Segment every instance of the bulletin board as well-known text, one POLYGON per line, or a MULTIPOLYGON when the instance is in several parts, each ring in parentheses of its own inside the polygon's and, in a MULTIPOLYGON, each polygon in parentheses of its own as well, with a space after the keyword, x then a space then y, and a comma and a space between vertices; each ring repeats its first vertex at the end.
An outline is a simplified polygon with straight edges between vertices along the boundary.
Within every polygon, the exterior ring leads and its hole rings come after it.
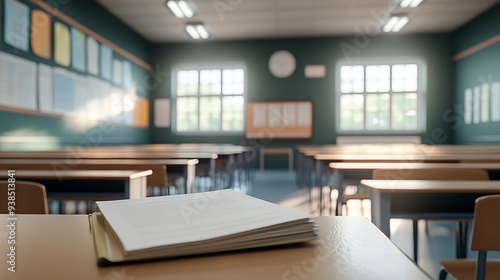
POLYGON ((313 124, 313 105, 311 101, 268 101, 264 102, 248 102, 247 106, 246 127, 245 137, 250 139, 263 138, 295 139, 312 138, 313 124))
POLYGON ((75 20, 54 9, 42 1, 32 1, 28 4, 17 0, 5 0, 1 2, 6 14, 0 22, 0 29, 3 29, 3 42, 14 50, 8 52, 0 51, 0 110, 14 111, 53 116, 69 116, 74 118, 119 123, 139 127, 147 127, 149 123, 149 104, 146 98, 137 95, 137 81, 143 77, 133 73, 133 68, 137 66, 151 72, 151 66, 75 20), (30 54, 30 45, 32 54, 37 56, 36 60, 26 58, 25 54, 30 54), (50 56, 53 49, 54 57, 50 56))

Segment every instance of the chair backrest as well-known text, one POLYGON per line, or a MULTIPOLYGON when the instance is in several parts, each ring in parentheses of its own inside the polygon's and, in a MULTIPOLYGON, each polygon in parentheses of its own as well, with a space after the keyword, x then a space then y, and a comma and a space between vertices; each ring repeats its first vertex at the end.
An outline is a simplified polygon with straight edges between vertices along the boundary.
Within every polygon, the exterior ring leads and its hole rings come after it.
POLYGON ((489 195, 478 198, 475 203, 471 245, 471 250, 478 251, 500 251, 500 220, 498 216, 500 212, 500 195, 489 195))
POLYGON ((474 216, 471 243, 471 250, 478 251, 476 267, 476 280, 485 280, 487 271, 486 259, 487 259, 487 251, 500 251, 500 223, 498 219, 498 214, 500 211, 500 195, 488 195, 476 199, 474 212, 474 216))
POLYGON ((418 169, 404 168, 399 169, 392 169, 374 170, 372 174, 372 179, 395 180, 489 180, 489 176, 487 170, 473 169, 451 168, 418 169))
POLYGON ((15 198, 15 204, 12 212, 16 214, 48 214, 48 205, 46 191, 44 185, 38 183, 26 181, 15 181, 15 188, 9 187, 9 182, 5 180, 0 180, 0 214, 9 214, 9 204, 8 202, 15 198))

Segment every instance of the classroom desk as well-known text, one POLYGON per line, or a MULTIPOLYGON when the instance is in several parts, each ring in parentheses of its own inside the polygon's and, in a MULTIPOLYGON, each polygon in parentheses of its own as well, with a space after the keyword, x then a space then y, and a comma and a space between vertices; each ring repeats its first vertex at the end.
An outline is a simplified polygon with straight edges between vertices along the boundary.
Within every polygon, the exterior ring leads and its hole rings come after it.
POLYGON ((474 209, 475 199, 481 196, 491 194, 500 194, 500 181, 445 181, 423 180, 380 180, 362 179, 361 184, 370 189, 372 221, 381 231, 389 237, 390 235, 390 218, 404 217, 408 215, 417 216, 422 214, 426 217, 443 217, 472 218, 474 209))
MULTIPOLYGON (((347 178, 355 180, 359 183, 359 180, 372 178, 372 173, 374 170, 385 169, 397 169, 401 170, 401 176, 404 176, 406 172, 411 172, 412 169, 430 169, 445 168, 468 169, 480 169, 488 171, 496 171, 500 170, 500 163, 432 163, 408 162, 330 162, 329 167, 333 170, 335 181, 333 187, 337 190, 339 194, 335 211, 336 215, 341 215, 341 209, 344 180, 347 178)), ((397 178, 389 178, 392 179, 399 179, 397 178)))
MULTIPOLYGON (((60 174, 51 170, 16 170, 14 178, 17 180, 29 180, 33 181, 40 180, 58 180, 60 181, 65 179, 70 180, 114 180, 123 181, 125 188, 125 197, 130 198, 141 198, 146 197, 147 191, 147 184, 146 177, 152 174, 152 170, 140 171, 129 171, 121 170, 123 171, 109 170, 69 170, 64 172, 64 174, 60 174)), ((7 170, 0 170, 0 179, 8 179, 8 174, 7 170)))
MULTIPOLYGON (((6 260, 8 230, 7 226, 0 226, 0 245, 1 259, 0 279, 22 280, 27 279, 51 280, 56 279, 89 280, 108 279, 173 279, 177 280, 210 279, 219 280, 224 279, 237 280, 274 279, 343 280, 432 279, 417 266, 384 235, 366 219, 359 217, 318 217, 319 231, 319 240, 305 244, 204 255, 170 259, 100 268, 96 264, 94 248, 87 215, 18 215, 16 223, 16 273, 10 272, 6 260)), ((0 222, 7 224, 7 215, 0 215, 0 222)))
MULTIPOLYGON (((241 159, 236 163, 243 168, 251 168, 250 162, 243 161, 243 156, 252 151, 247 148, 241 147, 237 149, 220 149, 220 153, 204 150, 200 148, 196 150, 192 149, 181 149, 183 148, 173 149, 174 148, 156 150, 152 149, 147 150, 135 149, 131 147, 125 147, 123 148, 119 147, 95 147, 87 150, 76 147, 69 147, 64 150, 44 151, 0 151, 0 159, 24 159, 28 160, 37 159, 48 159, 68 161, 72 161, 77 162, 84 159, 105 159, 128 160, 154 160, 177 159, 198 159, 200 164, 206 164, 209 169, 209 176, 215 180, 217 169, 216 171, 217 162, 226 160, 230 161, 236 157, 241 159)), ((244 173, 249 174, 248 170, 244 173)))
POLYGON ((0 163, 0 169, 34 169, 61 170, 61 172, 67 170, 91 169, 98 170, 102 169, 129 170, 146 170, 151 169, 154 173, 147 178, 148 186, 155 186, 162 187, 167 186, 166 173, 169 173, 169 167, 175 168, 179 167, 183 169, 182 174, 186 180, 185 189, 187 193, 192 193, 194 189, 194 185, 196 170, 196 165, 200 162, 196 159, 80 159, 76 161, 65 159, 3 159, 0 163), (167 170, 165 172, 164 168, 155 168, 159 166, 166 166, 167 170), (154 169, 147 167, 155 167, 154 169))
MULTIPOLYGON (((419 162, 432 163, 459 163, 463 161, 486 162, 493 162, 500 161, 500 154, 463 154, 457 153, 441 154, 400 154, 396 153, 380 154, 375 153, 357 154, 349 154, 340 153, 336 154, 317 154, 313 156, 315 180, 315 186, 321 186, 322 180, 322 174, 324 166, 328 163, 336 161, 345 162, 373 162, 386 163, 390 162, 404 164, 411 164, 419 162)), ((322 214, 323 206, 322 207, 323 195, 320 191, 320 214, 322 214)))

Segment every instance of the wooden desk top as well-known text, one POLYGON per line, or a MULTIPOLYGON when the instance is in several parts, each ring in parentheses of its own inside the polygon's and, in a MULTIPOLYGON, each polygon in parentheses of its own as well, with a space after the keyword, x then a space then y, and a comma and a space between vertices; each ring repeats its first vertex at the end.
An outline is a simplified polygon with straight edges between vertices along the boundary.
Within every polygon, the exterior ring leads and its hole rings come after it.
MULTIPOLYGON (((52 170, 16 170, 14 178, 19 179, 28 179, 32 178, 41 179, 59 179, 61 176, 65 179, 87 179, 91 180, 95 179, 104 180, 129 179, 134 179, 151 175, 153 171, 149 170, 144 171, 108 170, 66 170, 59 172, 52 170)), ((7 178, 8 170, 0 170, 0 178, 7 178)))
MULTIPOLYGON (((18 215, 16 223, 16 273, 9 272, 6 260, 8 230, 6 226, 0 226, 0 267, 0 279, 22 280, 27 279, 107 279, 173 279, 177 280, 210 279, 252 280, 259 279, 303 279, 316 280, 323 279, 348 280, 425 279, 432 279, 418 267, 369 221, 360 217, 319 217, 319 240, 307 244, 188 257, 133 264, 121 265, 102 268, 97 267, 95 254, 87 217, 83 215, 18 215)), ((6 225, 8 215, 0 215, 0 221, 6 225)))
MULTIPOLYGON (((158 164, 163 165, 195 165, 199 163, 199 159, 78 159, 77 162, 78 165, 156 165, 158 164)), ((71 162, 71 160, 63 159, 1 159, 0 166, 13 165, 38 165, 67 164, 67 162, 71 162)))
POLYGON ((313 157, 317 160, 326 161, 333 161, 337 160, 342 161, 399 161, 403 162, 424 161, 446 161, 451 160, 455 161, 468 160, 500 160, 500 154, 470 154, 450 153, 448 154, 434 154, 430 155, 424 154, 318 154, 313 157))
POLYGON ((74 159, 217 159, 220 154, 209 152, 184 152, 180 151, 158 152, 148 151, 150 152, 132 151, 112 151, 114 152, 94 150, 87 152, 79 152, 75 150, 74 152, 68 151, 48 151, 0 152, 0 159, 65 159, 69 158, 74 159))
POLYGON ((500 163, 432 163, 423 163, 415 162, 411 163, 405 162, 333 162, 329 164, 329 168, 340 170, 365 170, 388 169, 422 169, 445 168, 474 169, 495 170, 500 170, 500 163))
POLYGON ((380 192, 401 193, 500 193, 500 181, 495 180, 493 181, 466 180, 462 181, 420 180, 382 180, 362 179, 361 184, 369 188, 380 192))

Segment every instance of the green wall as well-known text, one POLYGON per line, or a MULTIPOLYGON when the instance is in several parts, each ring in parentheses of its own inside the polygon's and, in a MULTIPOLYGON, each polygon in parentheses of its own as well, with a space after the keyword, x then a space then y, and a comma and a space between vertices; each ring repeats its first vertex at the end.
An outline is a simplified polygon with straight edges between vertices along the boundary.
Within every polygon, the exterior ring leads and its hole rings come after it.
POLYGON ((314 108, 313 138, 306 140, 282 140, 274 139, 268 140, 246 141, 243 135, 233 136, 185 136, 174 134, 170 128, 152 128, 152 142, 157 143, 208 142, 228 142, 237 144, 244 143, 256 146, 289 146, 305 144, 322 144, 335 143, 336 134, 335 127, 335 64, 346 56, 340 47, 349 45, 356 49, 350 57, 373 57, 377 58, 412 57, 423 59, 427 64, 427 116, 426 131, 420 135, 424 142, 431 144, 451 143, 453 139, 450 122, 442 116, 452 105, 452 96, 453 73, 451 59, 451 36, 447 34, 434 34, 430 35, 365 36, 341 37, 257 40, 230 42, 208 42, 155 45, 153 54, 155 62, 166 75, 153 91, 153 98, 171 97, 171 69, 178 64, 193 63, 236 61, 246 63, 247 75, 247 101, 284 100, 312 100, 314 108), (279 49, 287 49, 295 55, 297 66, 295 73, 287 79, 274 78, 268 70, 268 60, 271 54, 279 49), (303 67, 309 64, 325 64, 327 68, 326 79, 305 79, 303 67))
MULTIPOLYGON (((6 150, 19 149, 41 149, 69 145, 88 145, 132 144, 149 143, 149 133, 147 128, 135 128, 127 125, 88 121, 83 122, 74 118, 47 116, 0 111, 0 149, 6 150), (20 138, 9 138, 5 136, 15 136, 20 138)), ((108 12, 95 1, 75 0, 50 0, 45 2, 51 5, 61 12, 65 14, 134 55, 148 62, 152 61, 150 55, 151 44, 108 12)), ((37 57, 31 51, 26 52, 17 50, 5 44, 3 40, 4 24, 4 1, 0 0, 0 51, 11 53, 23 58, 53 66, 57 66, 52 59, 48 60, 37 57)), ((132 72, 133 78, 137 84, 137 95, 149 98, 149 86, 144 82, 149 73, 132 62, 132 72)), ((26 0, 20 0, 32 9, 38 7, 26 0)), ((114 58, 123 59, 120 55, 114 53, 114 58)), ((57 21, 56 17, 52 17, 52 22, 57 21)))
MULTIPOLYGON (((500 42, 496 43, 454 63, 454 69, 456 77, 454 89, 457 107, 455 113, 450 117, 453 118, 452 129, 456 130, 456 136, 455 143, 460 144, 500 143, 500 122, 491 122, 475 124, 465 124, 463 119, 464 97, 464 91, 468 88, 479 86, 484 83, 500 82, 500 42)), ((455 54, 500 34, 500 4, 497 4, 486 12, 461 28, 453 34, 454 50, 455 54)))

